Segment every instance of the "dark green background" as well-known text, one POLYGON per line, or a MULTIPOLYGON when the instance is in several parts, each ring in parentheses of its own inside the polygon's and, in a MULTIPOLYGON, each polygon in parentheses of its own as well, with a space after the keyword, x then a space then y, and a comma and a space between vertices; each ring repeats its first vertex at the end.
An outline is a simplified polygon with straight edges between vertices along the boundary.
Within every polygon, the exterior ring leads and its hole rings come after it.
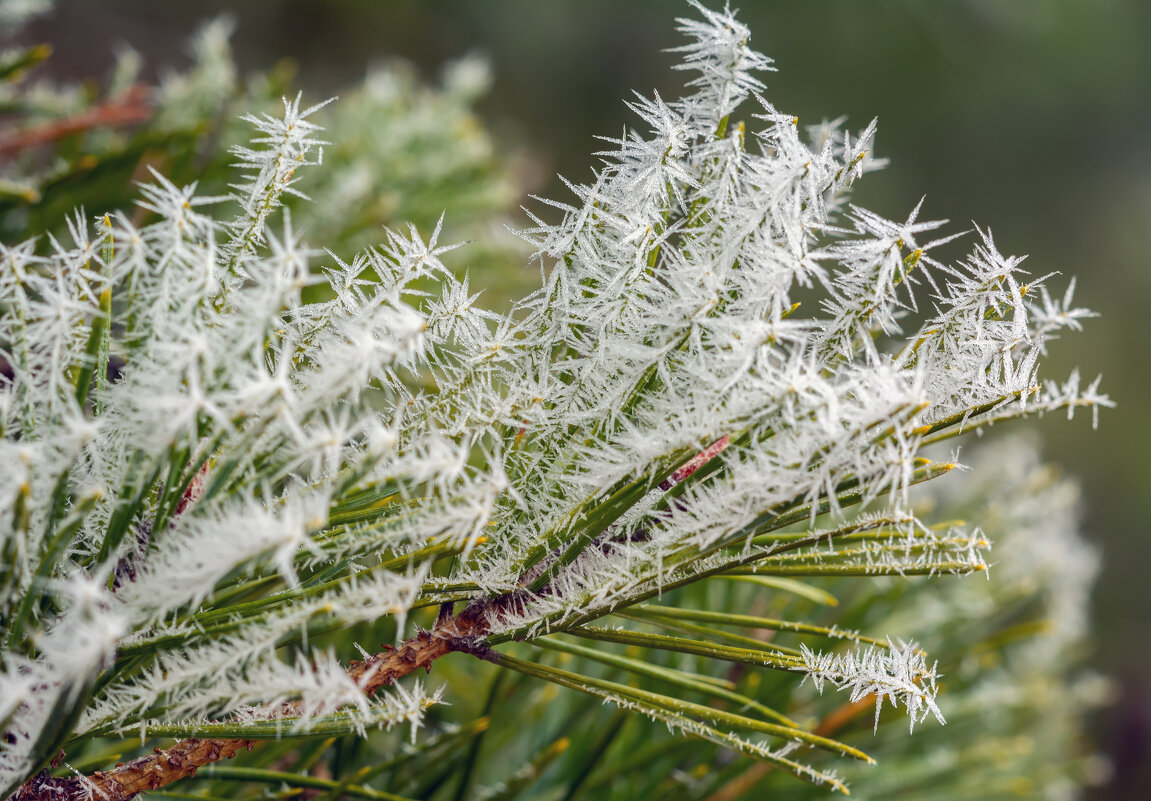
MULTIPOLYGON (((1030 254, 1030 270, 1079 276, 1079 301, 1103 313, 1083 334, 1065 339, 1045 365, 1045 376, 1060 377, 1078 363, 1089 378, 1102 371, 1105 388, 1119 404, 1092 433, 1088 419, 1040 421, 1048 455, 1082 480, 1086 490, 1086 531, 1104 550, 1104 570, 1095 599, 1099 669, 1116 678, 1122 694, 1099 722, 1100 745, 1112 754, 1118 773, 1101 798, 1148 798, 1151 727, 1151 465, 1151 369, 1151 270, 1151 4, 1143 0, 777 0, 745 4, 740 16, 753 30, 753 45, 774 57, 781 72, 768 77, 768 97, 782 110, 799 115, 802 123, 845 114, 856 128, 879 116, 878 152, 893 164, 863 182, 856 200, 880 213, 899 218, 926 193, 925 215, 991 226, 1003 251, 1030 254)), ((554 172, 580 180, 588 177, 595 134, 615 134, 632 119, 620 100, 632 89, 675 97, 683 74, 668 70, 675 57, 660 50, 680 43, 672 18, 690 11, 683 3, 665 1, 337 2, 98 2, 71 0, 33 26, 26 38, 53 42, 58 51, 48 69, 63 77, 103 75, 115 43, 126 41, 142 52, 154 75, 185 62, 184 42, 198 20, 225 9, 237 17, 236 53, 244 69, 263 69, 288 56, 298 63, 301 86, 316 100, 359 78, 368 64, 397 54, 415 60, 433 78, 439 63, 474 50, 490 56, 496 88, 482 108, 509 157, 516 156, 524 191, 563 197, 554 172)))

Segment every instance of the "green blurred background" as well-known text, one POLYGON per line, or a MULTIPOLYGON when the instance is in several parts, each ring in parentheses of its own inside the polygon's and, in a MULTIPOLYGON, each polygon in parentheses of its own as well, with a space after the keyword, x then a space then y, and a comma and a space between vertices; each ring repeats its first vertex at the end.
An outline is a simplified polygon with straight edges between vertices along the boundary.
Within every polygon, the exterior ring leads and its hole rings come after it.
MULTIPOLYGON (((1119 403, 1092 432, 1089 417, 1039 421, 1048 456, 1082 481, 1085 489, 1085 530, 1103 551, 1104 569, 1094 602, 1099 644, 1095 666, 1116 680, 1117 700, 1098 720, 1099 744, 1113 759, 1117 773, 1098 798, 1151 798, 1151 537, 1151 424, 1147 399, 1151 396, 1151 269, 1151 2, 1137 0, 766 0, 744 3, 740 16, 753 30, 753 45, 775 58, 779 73, 768 77, 768 99, 806 124, 846 114, 853 128, 879 117, 878 155, 891 158, 891 167, 862 181, 856 200, 879 213, 899 219, 926 193, 925 214, 968 228, 969 219, 991 227, 1004 252, 1029 253, 1031 271, 1078 276, 1078 301, 1102 313, 1083 333, 1061 342, 1044 366, 1045 377, 1062 377, 1077 364, 1089 378, 1102 371, 1105 389, 1119 403)), ((616 135, 634 120, 621 101, 633 90, 676 97, 683 74, 667 69, 675 58, 661 50, 680 43, 673 17, 689 13, 686 4, 661 0, 530 0, 403 2, 265 0, 242 3, 68 0, 30 27, 23 39, 51 42, 57 53, 42 70, 63 80, 107 75, 117 43, 128 43, 144 56, 147 78, 187 64, 186 41, 198 22, 225 10, 238 22, 232 45, 242 70, 265 70, 290 57, 307 97, 317 100, 359 81, 368 65, 402 55, 433 80, 444 61, 477 51, 491 60, 495 88, 479 107, 523 193, 566 198, 556 172, 580 181, 589 177, 596 134, 616 135)), ((507 264, 509 284, 522 282, 519 264, 507 264)), ((466 249, 455 264, 467 265, 466 249)))

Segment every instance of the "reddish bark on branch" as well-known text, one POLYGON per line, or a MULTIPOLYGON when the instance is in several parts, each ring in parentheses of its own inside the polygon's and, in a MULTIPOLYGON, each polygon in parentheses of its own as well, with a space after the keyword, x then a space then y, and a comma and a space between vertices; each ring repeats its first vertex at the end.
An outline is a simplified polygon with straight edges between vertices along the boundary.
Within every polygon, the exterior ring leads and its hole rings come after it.
MULTIPOLYGON (((167 749, 160 749, 106 771, 97 771, 89 776, 54 778, 45 771, 31 778, 8 801, 127 801, 142 792, 159 789, 180 779, 194 775, 199 767, 224 759, 230 759, 241 750, 250 751, 262 741, 251 739, 212 739, 188 738, 167 749)), ((369 695, 420 668, 430 669, 433 661, 453 651, 469 653, 479 658, 492 659, 493 651, 482 643, 488 627, 485 611, 487 604, 471 604, 455 617, 444 614, 431 631, 421 631, 398 646, 350 664, 347 673, 369 695)))
POLYGON ((0 155, 9 156, 27 149, 47 144, 76 133, 94 129, 127 125, 144 121, 151 117, 153 111, 149 96, 150 89, 142 84, 136 84, 117 96, 72 116, 50 122, 34 128, 0 130, 0 155))

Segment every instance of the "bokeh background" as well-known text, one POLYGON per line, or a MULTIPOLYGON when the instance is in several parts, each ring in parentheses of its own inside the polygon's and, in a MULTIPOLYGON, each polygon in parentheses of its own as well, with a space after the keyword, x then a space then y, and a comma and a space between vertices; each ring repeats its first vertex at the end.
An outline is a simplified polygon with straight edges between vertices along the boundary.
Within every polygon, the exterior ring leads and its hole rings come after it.
MULTIPOLYGON (((846 114, 853 128, 879 117, 878 155, 892 158, 891 166, 861 182, 857 202, 897 219, 926 194, 925 214, 968 228, 970 219, 992 228, 1004 252, 1028 253, 1030 270, 1078 276, 1078 300, 1101 313, 1080 335, 1065 339, 1044 365, 1047 377, 1061 377, 1078 364, 1089 379, 1099 372, 1119 407, 1103 414, 1096 432, 1087 417, 1038 421, 1048 456, 1084 484, 1085 530, 1103 552, 1103 571, 1095 598, 1096 668, 1115 679, 1116 699, 1095 724, 1099 746, 1113 761, 1116 773, 1097 798, 1151 798, 1151 405, 1151 4, 1143 0, 773 0, 745 1, 740 17, 752 27, 754 46, 775 58, 779 73, 768 77, 768 98, 805 124, 846 114)), ((306 97, 321 99, 360 79, 369 65, 402 56, 433 81, 446 61, 474 52, 488 57, 495 83, 479 108, 521 195, 566 196, 557 172, 581 181, 589 177, 596 134, 615 135, 633 119, 621 100, 633 90, 675 97, 682 78, 663 49, 679 43, 673 18, 689 9, 669 0, 318 1, 265 0, 240 3, 64 0, 25 32, 25 40, 52 42, 56 55, 41 69, 59 79, 100 78, 111 70, 115 45, 127 42, 144 56, 146 78, 187 64, 187 37, 200 21, 225 11, 236 19, 233 49, 242 70, 267 70, 289 58, 306 97)), ((522 284, 521 264, 507 264, 507 287, 522 284)))

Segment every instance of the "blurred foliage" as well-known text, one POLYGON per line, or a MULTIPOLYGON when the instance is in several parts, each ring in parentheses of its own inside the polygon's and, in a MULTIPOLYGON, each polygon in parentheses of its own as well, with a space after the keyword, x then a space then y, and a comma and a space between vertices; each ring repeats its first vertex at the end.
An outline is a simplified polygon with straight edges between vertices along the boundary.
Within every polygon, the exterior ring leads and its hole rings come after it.
MULTIPOLYGON (((202 194, 227 194, 232 159, 228 148, 244 141, 250 127, 240 118, 244 114, 279 113, 281 95, 296 94, 294 68, 285 60, 271 70, 240 77, 228 42, 234 25, 225 17, 204 25, 191 41, 192 64, 186 70, 169 72, 153 87, 142 78, 143 59, 137 51, 122 48, 107 80, 60 84, 24 74, 51 51, 43 45, 13 51, 8 69, 11 80, 0 87, 0 152, 6 157, 0 175, 0 242, 19 242, 28 230, 60 233, 61 221, 77 206, 94 215, 134 205, 138 183, 157 171, 179 185, 197 183, 202 194)), ((489 134, 474 113, 474 105, 490 88, 491 74, 482 58, 465 58, 446 65, 440 85, 425 84, 410 64, 398 59, 374 68, 330 107, 322 121, 332 145, 324 152, 325 170, 306 176, 297 188, 307 196, 290 199, 294 225, 312 241, 339 243, 344 257, 382 239, 382 227, 410 223, 427 232, 445 215, 445 235, 455 242, 476 238, 481 245, 468 250, 474 285, 483 288, 495 281, 506 291, 506 264, 522 261, 523 248, 513 237, 492 237, 517 194, 508 170, 498 159, 489 134)), ((136 224, 149 221, 141 210, 136 224)))

